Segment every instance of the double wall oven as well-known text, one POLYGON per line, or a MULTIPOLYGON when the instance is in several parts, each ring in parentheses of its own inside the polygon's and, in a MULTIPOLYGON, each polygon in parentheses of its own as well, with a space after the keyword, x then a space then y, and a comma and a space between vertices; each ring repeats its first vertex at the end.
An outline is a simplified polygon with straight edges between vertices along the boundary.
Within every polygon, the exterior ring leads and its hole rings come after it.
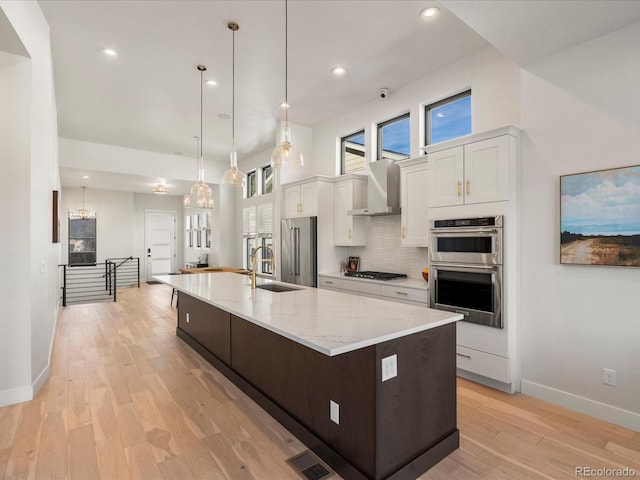
POLYGON ((430 307, 463 314, 465 321, 503 329, 502 302, 502 281, 503 259, 502 244, 503 216, 441 220, 432 221, 430 232, 430 264, 429 275, 430 307))

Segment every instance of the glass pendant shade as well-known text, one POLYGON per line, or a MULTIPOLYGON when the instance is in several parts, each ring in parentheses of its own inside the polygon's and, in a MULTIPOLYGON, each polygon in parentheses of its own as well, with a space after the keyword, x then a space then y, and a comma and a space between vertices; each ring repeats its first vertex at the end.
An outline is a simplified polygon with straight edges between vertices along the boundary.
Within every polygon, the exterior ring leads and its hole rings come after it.
POLYGON ((228 23, 228 27, 232 32, 232 148, 230 154, 230 167, 223 175, 221 181, 222 184, 232 186, 244 186, 246 182, 246 175, 238 169, 237 162, 237 155, 235 145, 235 32, 239 29, 239 25, 234 22, 228 23))
POLYGON ((230 167, 223 175, 221 180, 222 184, 233 186, 240 186, 244 187, 246 183, 246 176, 243 172, 238 169, 237 164, 237 155, 234 149, 230 154, 230 167))
POLYGON ((290 140, 290 129, 288 123, 284 128, 282 134, 282 142, 273 152, 271 156, 271 166, 275 168, 279 168, 287 166, 296 167, 303 167, 303 157, 299 149, 293 145, 290 140))
POLYGON ((280 145, 276 147, 271 156, 271 166, 275 169, 287 166, 296 167, 303 167, 303 157, 300 151, 291 142, 291 133, 288 118, 289 105, 288 98, 288 2, 285 0, 285 100, 284 104, 285 112, 285 123, 282 132, 282 141, 280 145))
POLYGON ((203 89, 203 73, 207 68, 203 65, 197 65, 200 72, 200 137, 195 137, 197 142, 196 153, 197 162, 198 180, 196 184, 191 188, 190 193, 183 197, 183 206, 189 208, 212 209, 215 204, 211 188, 204 182, 204 163, 202 151, 202 141, 203 89))

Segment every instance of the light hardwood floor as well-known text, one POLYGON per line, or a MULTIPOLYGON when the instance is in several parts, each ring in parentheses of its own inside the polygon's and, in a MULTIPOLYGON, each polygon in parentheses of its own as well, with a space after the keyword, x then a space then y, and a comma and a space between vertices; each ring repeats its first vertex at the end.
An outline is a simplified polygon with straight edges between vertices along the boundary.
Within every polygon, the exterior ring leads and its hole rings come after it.
MULTIPOLYGON (((8 479, 36 478, 75 479, 231 479, 297 479, 284 460, 305 449, 302 444, 175 336, 175 308, 170 307, 171 289, 165 285, 146 285, 118 292, 118 302, 68 307, 62 310, 57 325, 50 378, 34 401, 0 408, 0 477, 8 479)), ((461 448, 419 478, 423 479, 556 479, 575 478, 575 467, 632 468, 640 479, 640 434, 520 394, 510 396, 461 379, 458 383, 458 424, 461 434, 461 448)))

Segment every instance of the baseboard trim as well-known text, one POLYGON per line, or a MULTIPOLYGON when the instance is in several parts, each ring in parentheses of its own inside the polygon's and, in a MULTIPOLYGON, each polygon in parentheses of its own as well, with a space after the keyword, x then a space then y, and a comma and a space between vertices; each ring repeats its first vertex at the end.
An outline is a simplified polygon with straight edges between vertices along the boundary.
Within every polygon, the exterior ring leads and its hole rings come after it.
POLYGON ((583 413, 619 426, 638 432, 640 432, 640 413, 630 411, 573 394, 523 379, 521 382, 522 393, 533 397, 553 403, 578 412, 583 413))
POLYGON ((0 407, 2 407, 32 400, 32 386, 23 386, 16 388, 0 391, 0 407))

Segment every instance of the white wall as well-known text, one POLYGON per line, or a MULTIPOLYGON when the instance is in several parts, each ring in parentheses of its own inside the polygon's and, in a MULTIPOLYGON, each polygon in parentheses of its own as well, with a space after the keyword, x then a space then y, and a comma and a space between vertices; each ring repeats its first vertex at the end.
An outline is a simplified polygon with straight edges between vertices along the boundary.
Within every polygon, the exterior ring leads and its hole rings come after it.
POLYGON ((0 7, 31 59, 2 70, 1 77, 3 97, 9 107, 0 111, 3 132, 2 179, 2 223, 5 227, 0 235, 4 254, 3 265, 12 273, 0 281, 3 309, 2 329, 6 329, 9 346, 0 350, 0 405, 28 400, 37 392, 49 375, 49 362, 55 323, 57 316, 59 287, 57 266, 60 260, 60 245, 52 243, 52 190, 59 190, 56 107, 54 89, 49 28, 37 2, 22 2, 0 1, 0 7), (12 269, 13 258, 18 259, 20 266, 12 269))
POLYGON ((638 164, 638 139, 640 135, 640 97, 637 90, 640 80, 636 42, 640 35, 640 23, 630 27, 583 44, 532 65, 522 75, 523 177, 523 280, 522 362, 523 391, 640 431, 640 269, 620 267, 574 266, 559 264, 559 175, 638 164), (602 381, 602 367, 617 370, 617 387, 605 386, 602 381))

